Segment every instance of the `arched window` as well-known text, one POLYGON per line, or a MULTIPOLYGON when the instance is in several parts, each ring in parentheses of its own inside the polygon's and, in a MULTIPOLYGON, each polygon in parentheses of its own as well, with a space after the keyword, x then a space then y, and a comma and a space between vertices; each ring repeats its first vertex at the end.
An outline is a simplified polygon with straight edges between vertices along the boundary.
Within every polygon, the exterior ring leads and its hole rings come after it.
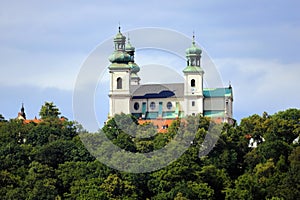
POLYGON ((117 89, 122 89, 122 78, 118 77, 117 80, 117 89))
POLYGON ((191 87, 195 87, 195 79, 192 79, 191 82, 191 87))

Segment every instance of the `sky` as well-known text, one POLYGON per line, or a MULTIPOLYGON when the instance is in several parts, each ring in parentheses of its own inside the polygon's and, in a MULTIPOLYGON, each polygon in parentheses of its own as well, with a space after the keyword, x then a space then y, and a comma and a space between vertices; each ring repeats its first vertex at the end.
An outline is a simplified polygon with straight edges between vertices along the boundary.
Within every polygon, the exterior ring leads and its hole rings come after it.
MULTIPOLYGON (((1 96, 0 112, 6 119, 15 118, 23 102, 28 119, 37 116, 42 105, 47 101, 53 102, 59 108, 60 112, 70 120, 74 120, 73 99, 74 88, 80 72, 86 60, 98 47, 111 40, 117 32, 119 22, 124 33, 134 30, 152 27, 175 31, 190 38, 195 31, 196 41, 213 63, 220 75, 224 85, 227 86, 230 80, 234 94, 234 116, 238 121, 253 114, 261 114, 265 112, 271 114, 290 108, 299 108, 300 90, 300 54, 299 50, 300 42, 300 2, 296 0, 255 0, 251 1, 235 0, 220 1, 222 0, 150 1, 125 0, 99 1, 68 0, 62 1, 53 0, 37 1, 32 0, 24 1, 5 1, 1 0, 0 5, 0 89, 1 96)), ((161 64, 176 68, 177 73, 179 67, 185 64, 184 58, 172 55, 168 52, 158 51, 152 52, 146 49, 136 52, 136 60, 141 68, 141 75, 144 68, 148 75, 151 71, 148 64, 155 59, 156 64, 161 64)), ((102 121, 107 117, 108 107, 106 91, 107 75, 99 73, 99 82, 95 94, 95 99, 100 98, 103 104, 95 104, 97 120, 102 121)), ((107 48, 107 55, 113 52, 113 43, 111 48, 107 48)), ((131 42, 134 46, 135 39, 131 37, 131 42)), ((145 35, 145 41, 150 39, 145 35)), ((191 44, 186 44, 187 49, 191 44)))

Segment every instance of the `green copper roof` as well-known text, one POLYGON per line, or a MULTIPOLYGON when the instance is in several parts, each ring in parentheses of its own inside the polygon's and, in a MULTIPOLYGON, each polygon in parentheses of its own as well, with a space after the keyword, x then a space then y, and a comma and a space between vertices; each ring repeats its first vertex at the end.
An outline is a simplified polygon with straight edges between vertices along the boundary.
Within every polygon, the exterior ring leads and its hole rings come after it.
POLYGON ((115 39, 122 39, 126 37, 121 34, 123 33, 118 32, 116 36, 115 35, 115 39))
POLYGON ((130 40, 128 37, 128 41, 125 46, 125 51, 129 51, 127 52, 131 51, 135 51, 135 47, 132 46, 130 42, 130 40))
POLYGON ((197 66, 187 66, 183 71, 184 73, 189 72, 203 73, 204 72, 202 68, 197 66))
POLYGON ((109 56, 109 61, 113 63, 116 62, 126 63, 130 61, 130 55, 128 53, 120 51, 115 51, 114 53, 109 56))
POLYGON ((121 32, 121 28, 119 25, 119 30, 114 39, 115 41, 118 40, 125 40, 126 38, 121 32))
POLYGON ((205 88, 204 87, 203 92, 204 97, 231 97, 232 95, 232 88, 205 88))
POLYGON ((128 64, 122 63, 113 63, 111 64, 110 64, 108 68, 111 69, 130 69, 130 66, 126 65, 128 64))
POLYGON ((190 48, 186 49, 186 52, 187 56, 188 56, 192 54, 193 55, 198 55, 196 54, 200 55, 202 52, 202 50, 196 45, 195 41, 195 37, 193 34, 193 38, 192 45, 190 48))
POLYGON ((204 111, 204 116, 213 118, 220 117, 224 117, 225 116, 225 112, 224 111, 214 110, 210 110, 208 111, 204 111))
POLYGON ((140 71, 140 67, 135 63, 133 62, 129 62, 128 65, 130 66, 132 73, 136 73, 140 71))
POLYGON ((186 53, 187 55, 196 54, 201 54, 202 52, 202 50, 194 44, 190 47, 191 48, 186 49, 186 53))

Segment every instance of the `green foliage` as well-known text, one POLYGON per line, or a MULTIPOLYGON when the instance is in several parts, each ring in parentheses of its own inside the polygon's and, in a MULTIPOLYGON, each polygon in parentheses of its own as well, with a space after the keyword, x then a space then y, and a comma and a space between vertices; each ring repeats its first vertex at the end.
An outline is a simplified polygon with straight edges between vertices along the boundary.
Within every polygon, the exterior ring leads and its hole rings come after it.
MULTIPOLYGON (((242 120, 240 125, 220 124, 213 123, 207 118, 199 116, 190 116, 183 120, 175 120, 165 134, 156 134, 156 128, 151 124, 138 125, 136 118, 130 115, 121 114, 109 120, 99 133, 88 133, 79 123, 59 119, 60 113, 54 104, 46 102, 41 109, 42 122, 25 124, 22 120, 12 120, 6 121, 0 114, 0 193, 1 199, 127 199, 174 199, 178 200, 197 199, 268 199, 276 200, 283 199, 297 199, 300 195, 300 145, 292 142, 299 136, 300 126, 300 109, 290 109, 270 115, 264 112, 262 116, 253 115, 242 120), (109 140, 119 147, 128 151, 146 153, 161 149, 176 137, 188 143, 189 147, 179 158, 163 168, 152 172, 136 174, 116 171, 99 162, 90 154, 85 145, 95 148, 99 145, 108 146, 108 142, 99 142, 96 137, 104 133, 109 140), (213 139, 218 139, 209 154, 202 156, 201 152, 213 144, 213 139), (250 137, 258 141, 258 145, 255 149, 248 146, 250 137), (211 138, 204 143, 206 136, 211 138), (90 143, 84 145, 82 141, 90 143), (221 132, 220 137, 216 134, 221 132)), ((125 165, 130 164, 130 158, 127 162, 119 163, 123 159, 121 154, 115 156, 113 162, 125 165)), ((154 159, 157 163, 169 158, 169 154, 154 159)), ((141 159, 141 165, 136 167, 146 167, 150 164, 141 159)), ((176 142, 172 147, 174 152, 179 150, 176 142)), ((100 153, 109 155, 109 147, 106 152, 100 153)))
POLYGON ((45 102, 45 103, 41 108, 39 114, 42 119, 53 118, 58 118, 61 113, 60 113, 58 108, 52 103, 54 102, 45 102))
POLYGON ((1 113, 0 116, 0 123, 3 122, 5 122, 6 121, 3 115, 1 113))
POLYGON ((104 181, 100 186, 100 189, 103 189, 105 192, 107 198, 110 199, 136 199, 137 197, 135 190, 136 191, 135 185, 134 187, 131 182, 124 180, 123 180, 115 174, 110 174, 104 181))

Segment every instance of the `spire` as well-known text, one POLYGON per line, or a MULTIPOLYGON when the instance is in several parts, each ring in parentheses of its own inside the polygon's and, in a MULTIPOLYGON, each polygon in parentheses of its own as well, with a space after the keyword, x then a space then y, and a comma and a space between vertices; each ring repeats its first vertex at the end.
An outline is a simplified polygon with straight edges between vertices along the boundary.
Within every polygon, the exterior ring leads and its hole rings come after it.
POLYGON ((195 44, 195 32, 193 30, 192 43, 194 46, 195 44))
MULTIPOLYGON (((130 42, 130 38, 128 33, 128 37, 127 35, 128 39, 127 42, 125 46, 125 50, 132 58, 133 59, 133 58, 135 51, 135 47, 132 46, 130 42)), ((131 60, 131 61, 135 61, 133 60, 131 60)))
POLYGON ((109 57, 109 61, 112 63, 119 63, 127 64, 130 60, 130 56, 125 50, 126 37, 122 34, 120 25, 119 23, 118 30, 118 31, 115 37, 114 38, 114 45, 115 49, 114 53, 112 53, 109 57))
POLYGON ((22 101, 22 105, 20 114, 25 120, 26 118, 26 116, 24 107, 24 103, 22 101))
POLYGON ((128 39, 127 43, 130 44, 130 40, 129 33, 127 35, 128 39))
POLYGON ((192 44, 190 48, 186 49, 187 66, 198 67, 200 67, 200 62, 202 50, 196 45, 195 38, 195 34, 193 30, 192 40, 192 44))
POLYGON ((24 103, 22 102, 21 112, 24 112, 25 108, 24 110, 24 103))
POLYGON ((127 44, 125 46, 125 50, 130 56, 130 62, 127 64, 130 66, 131 70, 131 84, 134 85, 139 85, 140 78, 139 77, 137 74, 140 70, 140 67, 135 63, 134 58, 135 51, 135 47, 131 45, 130 40, 129 33, 127 37, 128 37, 127 44))

